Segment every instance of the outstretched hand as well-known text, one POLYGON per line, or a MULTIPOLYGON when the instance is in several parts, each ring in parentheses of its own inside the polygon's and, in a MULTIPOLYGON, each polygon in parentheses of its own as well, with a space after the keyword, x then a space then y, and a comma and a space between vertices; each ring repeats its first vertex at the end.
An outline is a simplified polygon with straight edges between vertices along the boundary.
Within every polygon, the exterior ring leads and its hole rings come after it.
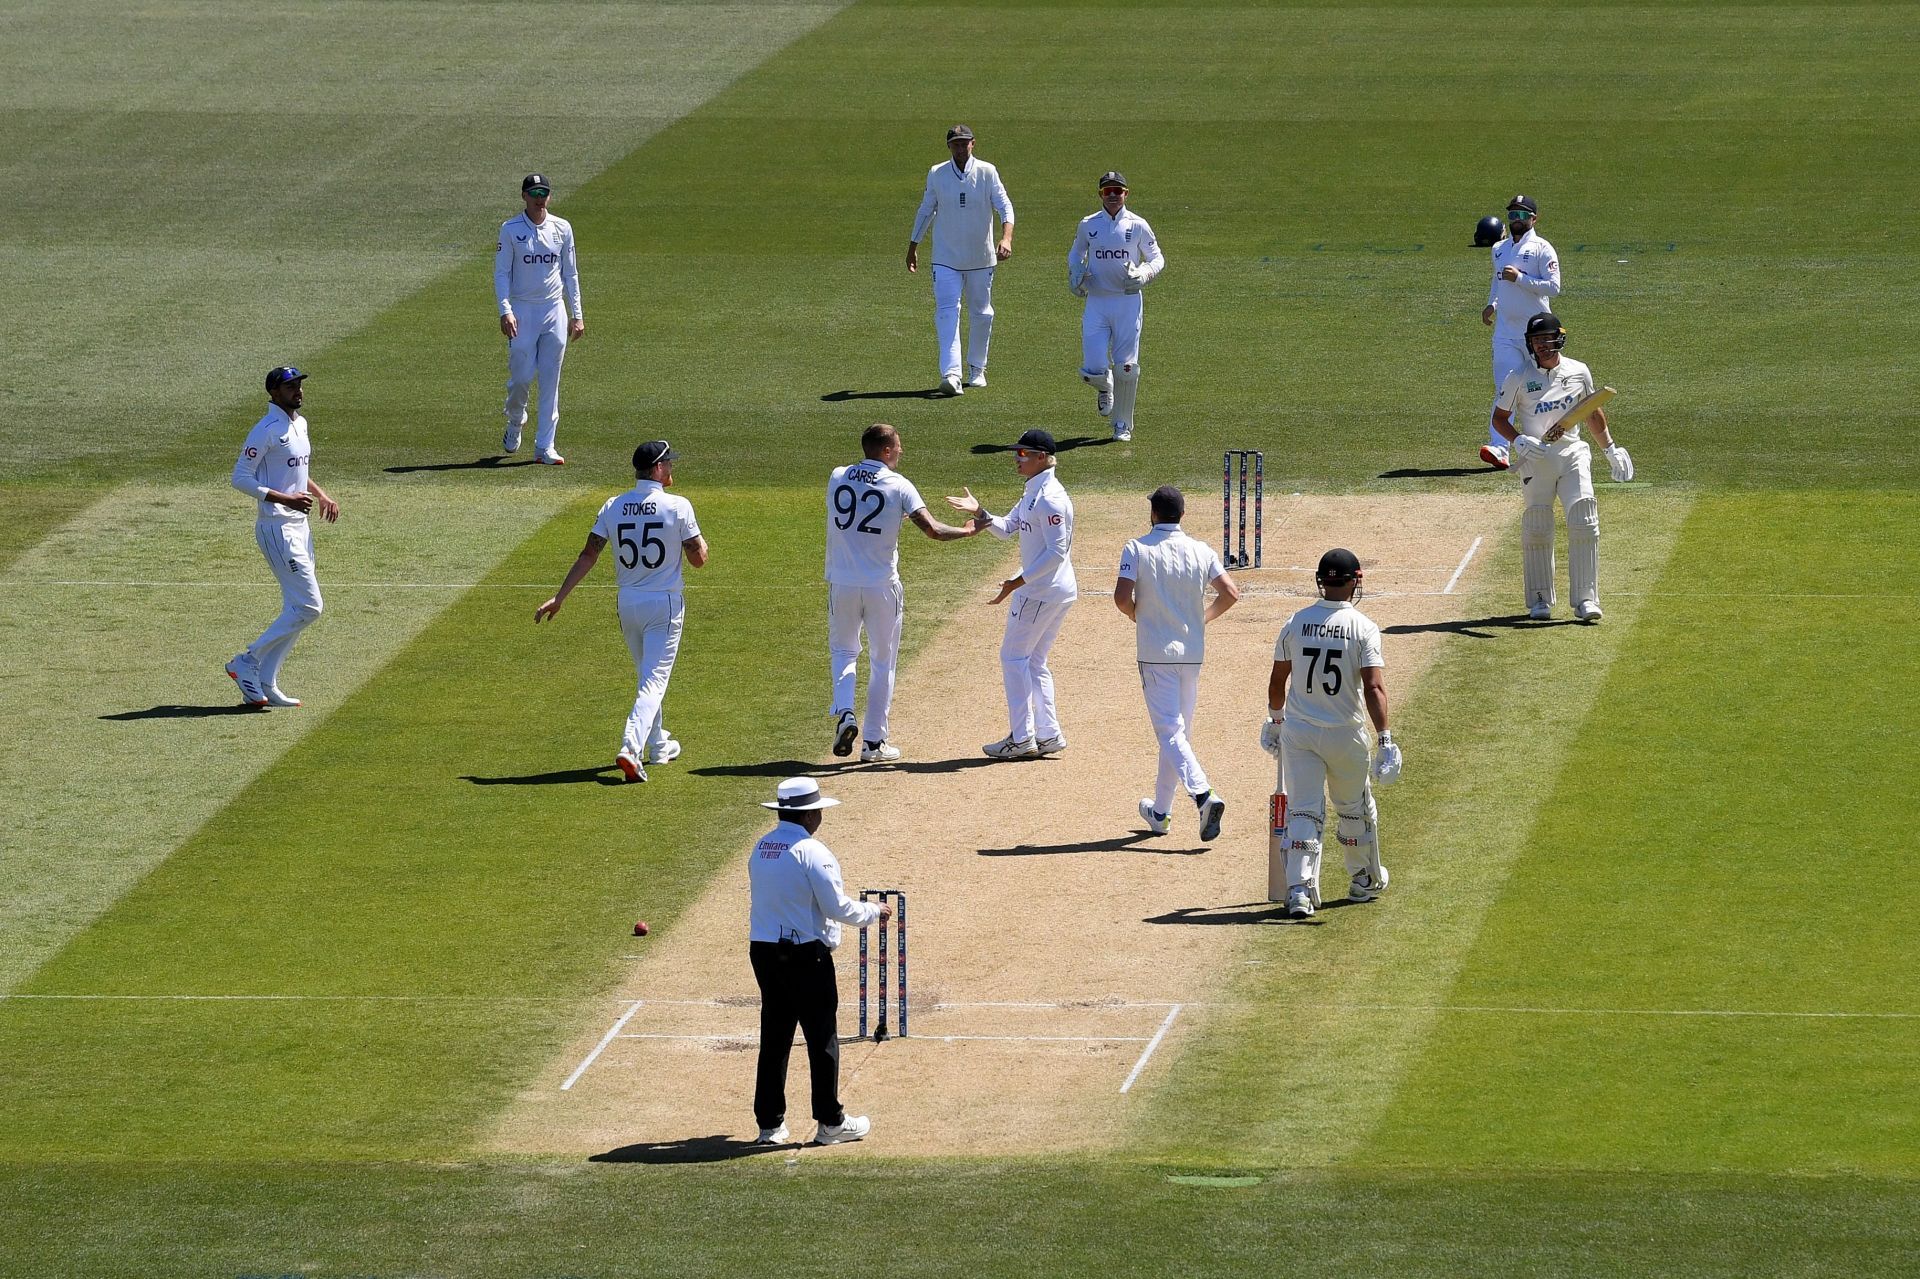
POLYGON ((976 515, 980 514, 982 509, 981 504, 971 493, 969 488, 963 488, 963 494, 960 498, 949 495, 945 499, 953 508, 969 514, 976 515))
POLYGON ((1007 599, 1017 588, 1020 583, 1018 578, 1003 580, 996 595, 987 602, 991 605, 996 605, 1007 599))
POLYGON ((536 624, 545 619, 553 618, 559 612, 562 605, 561 599, 557 596, 549 599, 536 609, 534 620, 536 624))

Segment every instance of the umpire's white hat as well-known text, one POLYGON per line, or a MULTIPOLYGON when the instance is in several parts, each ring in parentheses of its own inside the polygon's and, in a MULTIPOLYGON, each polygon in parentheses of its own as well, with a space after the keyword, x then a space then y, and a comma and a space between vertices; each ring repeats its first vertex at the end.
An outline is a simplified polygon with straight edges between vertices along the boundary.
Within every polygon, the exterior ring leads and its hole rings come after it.
POLYGON ((823 809, 838 805, 840 801, 821 794, 818 784, 811 778, 800 777, 788 779, 779 783, 776 789, 776 801, 762 802, 761 807, 782 811, 809 811, 823 809))

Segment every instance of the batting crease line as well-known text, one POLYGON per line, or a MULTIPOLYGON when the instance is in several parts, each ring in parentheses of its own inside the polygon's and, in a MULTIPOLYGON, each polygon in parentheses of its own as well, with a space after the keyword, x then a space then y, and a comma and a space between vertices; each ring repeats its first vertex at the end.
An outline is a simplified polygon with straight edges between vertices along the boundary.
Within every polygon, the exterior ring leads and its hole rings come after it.
MULTIPOLYGON (((1060 1042, 1079 1043, 1148 1042, 1148 1036, 1097 1035, 1081 1036, 963 1035, 917 1034, 900 1038, 926 1042, 984 1041, 989 1042, 1060 1042)), ((734 1034, 705 1034, 650 1032, 630 1032, 616 1036, 620 1039, 708 1042, 757 1042, 759 1038, 757 1030, 734 1034)))
POLYGON ((1168 1013, 1166 1018, 1143 1050, 1141 1055, 1119 1090, 1122 1095, 1128 1092, 1171 1027, 1183 1005, 1174 1004, 1168 1013))
POLYGON ((625 1025, 644 1004, 644 1000, 635 1000, 631 1005, 613 1025, 602 1039, 561 1086, 561 1091, 569 1090, 591 1065, 625 1025))
POLYGON ((1451 577, 1443 588, 1441 594, 1446 595, 1451 593, 1481 545, 1483 540, 1483 536, 1476 536, 1451 577))

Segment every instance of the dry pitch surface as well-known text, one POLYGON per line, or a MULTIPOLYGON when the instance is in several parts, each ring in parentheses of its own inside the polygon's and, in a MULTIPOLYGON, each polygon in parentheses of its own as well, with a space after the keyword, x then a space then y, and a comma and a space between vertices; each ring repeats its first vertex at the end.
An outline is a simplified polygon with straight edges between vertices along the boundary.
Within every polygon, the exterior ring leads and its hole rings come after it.
MULTIPOLYGON (((1054 649, 1055 686, 1070 749, 1050 760, 988 761, 977 748, 1006 732, 997 651, 1003 625, 986 583, 900 676, 893 718, 899 765, 834 767, 822 717, 822 785, 844 804, 828 813, 820 834, 840 859, 850 894, 865 886, 904 889, 910 902, 910 1038, 854 1042, 855 933, 840 948, 842 1094, 851 1111, 875 1117, 868 1154, 1003 1154, 1112 1147, 1157 1081, 1178 1068, 1182 1045, 1209 1032, 1208 1006, 1235 971, 1243 928, 1168 926, 1191 914, 1251 909, 1265 916, 1266 812, 1274 765, 1256 744, 1276 631, 1312 594, 1311 565, 1328 545, 1351 545, 1366 565, 1365 611, 1383 626, 1448 619, 1480 576, 1512 514, 1509 497, 1290 497, 1275 502, 1263 569, 1236 572, 1245 598, 1212 629, 1193 736, 1200 759, 1228 805, 1221 838, 1202 845, 1193 808, 1179 800, 1170 834, 1147 835, 1135 807, 1152 788, 1157 759, 1136 674, 1132 627, 1108 599, 1122 543, 1145 530, 1142 499, 1077 497, 1075 563, 1082 593, 1054 649)), ((634 942, 633 966, 601 1020, 583 1026, 504 1117, 493 1144, 508 1151, 586 1153, 730 1133, 749 1137, 759 1001, 744 951, 748 909, 743 847, 739 874, 724 874, 672 929, 634 942)), ((1389 695, 1403 700, 1434 655, 1436 635, 1387 637, 1389 695)), ((794 1050, 789 1120, 798 1139, 810 1138, 804 1050, 794 1050)), ((1385 859, 1394 865, 1391 791, 1381 801, 1385 859)), ((1327 858, 1328 898, 1345 895, 1337 848, 1327 858)), ((1407 742, 1408 768, 1423 767, 1419 742, 1407 742)), ((1393 910, 1393 896, 1361 909, 1393 910)))

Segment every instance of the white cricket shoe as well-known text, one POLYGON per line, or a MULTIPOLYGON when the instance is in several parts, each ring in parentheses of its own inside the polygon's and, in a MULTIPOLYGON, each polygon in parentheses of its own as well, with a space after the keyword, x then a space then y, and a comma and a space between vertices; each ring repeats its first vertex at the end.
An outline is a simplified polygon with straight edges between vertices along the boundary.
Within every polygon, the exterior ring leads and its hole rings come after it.
POLYGON ((301 706, 302 702, 297 698, 280 690, 277 685, 268 685, 264 690, 267 702, 271 706, 287 708, 293 708, 301 706))
POLYGON ((859 757, 862 763, 893 762, 901 758, 901 752, 887 741, 864 743, 859 757))
POLYGON ((1286 916, 1291 919, 1309 919, 1315 914, 1315 908, 1310 892, 1304 888, 1294 888, 1289 891, 1286 903, 1286 916))
POLYGON ((1170 828, 1170 814, 1155 813, 1151 796, 1139 800, 1138 813, 1151 834, 1166 834, 1170 828))
POLYGON ((839 1125, 820 1125, 815 1136, 816 1145, 827 1145, 857 1141, 867 1136, 871 1129, 870 1118, 847 1115, 839 1125))
POLYGON ((1366 902, 1371 901, 1382 895, 1387 889, 1390 877, 1383 866, 1377 881, 1369 871, 1364 870, 1352 876, 1350 882, 1349 900, 1357 902, 1366 902))
POLYGON ((790 1139, 790 1133, 786 1124, 782 1123, 771 1128, 760 1129, 754 1144, 758 1146, 773 1146, 787 1143, 790 1139))
POLYGON ((648 778, 641 761, 623 750, 616 757, 616 765, 629 783, 647 782, 648 778))
POLYGON ((836 727, 832 753, 838 757, 851 756, 859 731, 857 720, 851 710, 841 711, 836 727))
POLYGON ((960 378, 957 374, 949 374, 942 379, 942 391, 945 396, 954 397, 963 395, 963 388, 960 378))
POLYGON ((553 449, 536 452, 534 456, 536 461, 543 465, 556 466, 561 466, 565 464, 565 458, 553 449))
POLYGON ((988 385, 984 367, 980 366, 969 366, 969 374, 964 384, 968 388, 984 388, 988 385))
POLYGON ((1116 441, 1129 442, 1132 438, 1132 427, 1130 423, 1120 422, 1113 425, 1113 437, 1116 441))
POLYGON ((1580 602, 1575 605, 1574 612, 1576 619, 1584 623, 1595 624, 1600 622, 1603 617, 1603 611, 1596 601, 1589 600, 1580 602))
POLYGON ((663 743, 649 748, 647 762, 655 764, 663 764, 672 761, 680 756, 682 752, 682 745, 675 739, 669 738, 663 743))
POLYGON ((224 668, 226 674, 235 681, 246 705, 257 707, 268 705, 268 700, 260 679, 257 661, 248 652, 242 652, 227 663, 224 668))
POLYGON ((1540 621, 1551 620, 1551 607, 1545 603, 1536 603, 1528 607, 1528 615, 1531 620, 1540 621))
POLYGON ((1050 756, 1066 750, 1067 744, 1063 734, 1057 734, 1052 736, 1036 739, 1034 754, 1041 756, 1050 756))
POLYGON ((1112 412, 1114 394, 1110 387, 1096 389, 1096 412, 1104 418, 1112 412))
POLYGON ((510 455, 517 452, 522 442, 522 425, 513 425, 506 428, 502 438, 502 448, 503 452, 510 455))
POLYGON ((982 747, 983 753, 990 757, 1003 760, 1036 757, 1038 753, 1033 738, 1015 739, 1010 735, 1000 740, 982 747))
POLYGON ((1208 797, 1201 806, 1201 821, 1199 836, 1203 842, 1210 842, 1219 836, 1226 802, 1210 791, 1208 797))
POLYGON ((1479 457, 1483 462, 1497 470, 1505 470, 1510 468, 1510 458, 1508 448, 1488 444, 1481 447, 1479 451, 1479 457))

